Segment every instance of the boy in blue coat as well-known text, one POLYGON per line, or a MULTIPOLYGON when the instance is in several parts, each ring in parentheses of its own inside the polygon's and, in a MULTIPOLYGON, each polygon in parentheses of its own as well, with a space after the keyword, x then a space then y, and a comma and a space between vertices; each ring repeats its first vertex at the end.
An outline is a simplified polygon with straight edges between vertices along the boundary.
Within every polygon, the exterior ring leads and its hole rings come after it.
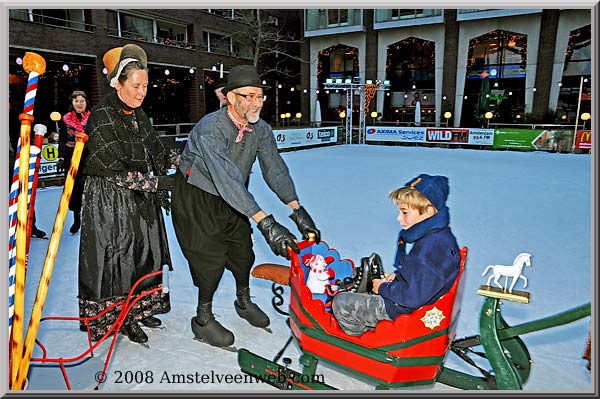
POLYGON ((375 278, 372 282, 374 295, 367 293, 340 292, 333 298, 332 311, 340 326, 347 334, 356 336, 373 329, 380 320, 393 320, 402 313, 410 313, 421 306, 433 303, 451 288, 460 270, 460 251, 456 240, 449 226, 449 211, 446 205, 449 189, 447 177, 422 174, 404 186, 390 193, 390 197, 398 207, 399 215, 397 219, 403 228, 399 234, 397 251, 394 264, 395 273, 385 273, 383 279, 375 278), (406 253, 406 243, 412 244, 411 252, 406 253))

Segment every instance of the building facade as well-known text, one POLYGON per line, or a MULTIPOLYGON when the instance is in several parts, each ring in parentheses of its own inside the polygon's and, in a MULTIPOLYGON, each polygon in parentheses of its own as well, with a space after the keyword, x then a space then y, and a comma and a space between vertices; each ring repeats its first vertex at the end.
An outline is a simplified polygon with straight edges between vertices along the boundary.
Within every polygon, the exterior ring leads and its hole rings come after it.
POLYGON ((192 125, 205 114, 219 108, 219 103, 213 92, 215 81, 228 73, 233 66, 244 64, 255 64, 266 83, 275 88, 266 94, 274 99, 265 103, 265 119, 272 121, 284 105, 299 109, 300 98, 289 90, 279 90, 278 81, 284 82, 288 88, 300 85, 300 68, 297 61, 282 60, 281 53, 299 54, 299 39, 302 34, 302 10, 262 10, 258 15, 256 10, 204 9, 9 9, 9 80, 11 101, 23 102, 27 81, 27 74, 21 66, 22 58, 26 52, 35 52, 45 58, 47 71, 40 76, 35 107, 36 122, 54 126, 49 116, 52 112, 66 113, 69 107, 68 96, 74 90, 84 90, 94 106, 110 90, 102 60, 104 53, 109 49, 131 43, 139 45, 147 52, 149 63, 149 89, 143 107, 156 125, 192 125), (268 36, 267 42, 257 43, 257 36, 268 36), (284 41, 283 37, 296 37, 298 41, 284 41), (283 50, 278 49, 284 43, 283 50))
POLYGON ((520 123, 575 124, 578 113, 591 112, 592 48, 592 9, 306 9, 304 34, 309 40, 310 71, 306 75, 302 85, 311 86, 310 105, 313 121, 318 103, 323 119, 335 120, 350 107, 358 115, 354 121, 368 119, 371 112, 376 112, 378 123, 411 124, 418 120, 422 124, 436 126, 443 125, 469 127, 520 123), (343 90, 327 90, 327 83, 332 81, 385 82, 367 108, 361 108, 359 94, 348 103, 343 90))

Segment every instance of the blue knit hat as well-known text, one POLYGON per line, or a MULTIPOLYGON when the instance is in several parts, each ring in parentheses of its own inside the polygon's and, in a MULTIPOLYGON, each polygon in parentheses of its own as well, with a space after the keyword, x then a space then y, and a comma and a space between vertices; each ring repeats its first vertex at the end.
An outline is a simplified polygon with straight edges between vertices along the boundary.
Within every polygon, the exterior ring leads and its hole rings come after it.
POLYGON ((427 198, 437 210, 442 209, 445 205, 449 192, 448 178, 444 176, 433 176, 425 174, 422 174, 406 183, 405 186, 411 187, 417 190, 427 198))

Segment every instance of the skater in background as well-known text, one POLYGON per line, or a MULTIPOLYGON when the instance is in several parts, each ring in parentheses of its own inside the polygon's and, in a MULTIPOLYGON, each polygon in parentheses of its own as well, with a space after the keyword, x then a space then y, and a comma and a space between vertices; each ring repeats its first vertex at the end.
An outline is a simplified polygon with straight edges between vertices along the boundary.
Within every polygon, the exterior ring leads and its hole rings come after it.
MULTIPOLYGON (((397 242, 397 249, 394 265, 395 273, 385 273, 383 278, 376 278, 372 280, 374 294, 341 292, 334 296, 332 304, 332 311, 343 331, 350 335, 357 336, 375 328, 380 320, 393 320, 401 314, 410 313, 421 306, 433 303, 451 288, 460 270, 460 251, 456 240, 449 226, 449 212, 446 202, 449 190, 447 177, 422 174, 389 194, 399 210, 398 220, 402 227, 397 242), (406 254, 406 244, 413 244, 410 252, 406 254)), ((368 269, 362 278, 371 278, 368 269)))
POLYGON ((179 244, 189 264, 193 282, 198 289, 198 302, 196 315, 190 320, 195 337, 217 347, 228 347, 234 343, 234 334, 216 321, 212 311, 213 298, 225 269, 230 270, 235 278, 236 296, 234 307, 238 315, 254 326, 265 328, 271 323, 268 317, 251 299, 249 284, 250 271, 255 259, 252 244, 250 218, 254 221, 275 254, 289 258, 288 248, 299 253, 294 234, 261 209, 245 185, 255 159, 258 159, 265 180, 281 201, 289 206, 292 211, 291 216, 305 239, 311 231, 319 242, 320 234, 309 214, 299 203, 295 188, 287 167, 278 151, 271 127, 259 117, 264 100, 263 85, 254 66, 244 65, 231 68, 224 91, 228 101, 227 106, 202 118, 190 133, 188 141, 182 154, 173 192, 173 223, 179 244))
MULTIPOLYGON (((65 171, 69 170, 76 141, 75 133, 80 132, 85 132, 85 127, 90 114, 89 105, 85 92, 80 90, 76 90, 68 97, 71 102, 68 112, 63 115, 62 119, 66 127, 60 135, 59 142, 59 163, 65 171)), ((69 203, 69 208, 73 213, 74 221, 70 229, 71 234, 75 234, 79 231, 81 222, 80 217, 84 181, 82 169, 80 168, 75 178, 70 200, 69 203)), ((87 147, 84 148, 81 158, 80 165, 84 164, 87 153, 87 147)))
POLYGON ((226 79, 222 78, 219 78, 215 83, 215 89, 214 91, 216 96, 219 101, 220 105, 220 108, 226 106, 227 104, 227 98, 225 94, 223 94, 223 89, 226 85, 226 79))
MULTIPOLYGON (((81 317, 96 316, 115 302, 125 300, 135 282, 147 274, 161 270, 165 264, 171 269, 171 260, 161 206, 169 210, 168 190, 172 187, 173 178, 167 175, 167 168, 175 168, 176 159, 166 150, 141 106, 147 92, 148 82, 147 56, 142 48, 132 43, 109 50, 102 59, 108 72, 107 77, 113 90, 92 110, 86 126, 88 155, 85 160, 83 171, 85 176, 79 260, 79 311, 81 317)), ((159 290, 138 301, 129 313, 120 331, 133 342, 142 343, 149 339, 138 323, 150 328, 160 327, 162 321, 153 315, 169 312, 170 308, 169 294, 159 290)), ((93 340, 101 338, 117 319, 119 307, 90 323, 93 340)), ((139 292, 159 287, 161 275, 143 281, 138 288, 139 292)))

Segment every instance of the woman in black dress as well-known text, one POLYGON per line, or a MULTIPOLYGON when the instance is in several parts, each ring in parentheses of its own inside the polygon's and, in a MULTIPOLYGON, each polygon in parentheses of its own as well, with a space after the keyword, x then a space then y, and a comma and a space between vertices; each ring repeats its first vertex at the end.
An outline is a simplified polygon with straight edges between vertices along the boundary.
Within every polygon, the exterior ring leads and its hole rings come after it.
MULTIPOLYGON (((94 107, 86 125, 86 133, 90 136, 86 146, 89 152, 83 168, 85 176, 79 260, 79 308, 81 317, 95 316, 116 302, 126 299, 132 286, 140 277, 159 270, 166 264, 171 270, 171 262, 161 206, 169 209, 169 192, 173 179, 166 175, 167 168, 175 167, 176 155, 166 150, 141 106, 147 91, 148 81, 147 58, 143 49, 133 43, 107 51, 103 59, 113 91, 94 107)), ((170 308, 169 294, 160 290, 141 299, 130 312, 121 330, 132 342, 144 343, 148 338, 137 321, 150 328, 160 326, 162 321, 152 315, 169 312, 170 308)), ((108 331, 118 316, 120 308, 114 309, 90 323, 92 338, 98 340, 108 331)), ((138 291, 148 290, 161 285, 160 275, 143 281, 138 291)))

